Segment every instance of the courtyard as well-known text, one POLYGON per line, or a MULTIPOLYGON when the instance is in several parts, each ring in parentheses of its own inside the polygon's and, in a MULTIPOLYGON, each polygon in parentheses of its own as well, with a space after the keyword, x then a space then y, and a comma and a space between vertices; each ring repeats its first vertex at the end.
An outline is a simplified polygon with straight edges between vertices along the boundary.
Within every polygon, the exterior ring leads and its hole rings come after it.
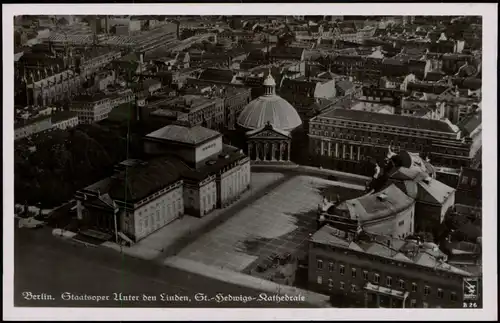
POLYGON ((250 272, 270 255, 276 254, 280 255, 288 253, 299 257, 303 251, 309 236, 316 231, 316 214, 318 205, 323 199, 324 193, 339 195, 340 198, 351 198, 355 195, 360 196, 364 187, 356 185, 334 182, 324 179, 309 176, 300 175, 292 177, 260 198, 251 203, 220 225, 201 236, 178 253, 179 257, 209 265, 241 272, 250 272))

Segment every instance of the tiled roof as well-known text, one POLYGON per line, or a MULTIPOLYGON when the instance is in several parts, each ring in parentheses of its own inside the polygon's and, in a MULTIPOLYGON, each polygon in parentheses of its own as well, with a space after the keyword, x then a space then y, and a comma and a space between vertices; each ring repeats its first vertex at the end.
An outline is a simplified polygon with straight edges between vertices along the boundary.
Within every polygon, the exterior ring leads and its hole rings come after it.
POLYGON ((372 112, 355 110, 341 109, 332 109, 320 115, 321 117, 330 118, 342 119, 363 122, 384 125, 398 127, 404 127, 414 129, 422 129, 442 132, 453 133, 455 132, 448 123, 438 120, 425 119, 399 115, 383 114, 372 112))
POLYGON ((428 268, 432 268, 436 270, 449 272, 464 276, 473 276, 470 272, 458 268, 447 263, 441 260, 447 256, 433 244, 426 243, 420 244, 411 240, 404 240, 383 235, 365 234, 356 238, 344 231, 325 225, 314 234, 310 240, 315 243, 330 245, 340 248, 354 250, 359 252, 373 255, 400 262, 411 263, 428 268))
POLYGON ((202 72, 199 78, 201 80, 208 81, 212 81, 224 83, 231 83, 231 82, 233 78, 233 73, 231 70, 213 69, 209 68, 202 72))

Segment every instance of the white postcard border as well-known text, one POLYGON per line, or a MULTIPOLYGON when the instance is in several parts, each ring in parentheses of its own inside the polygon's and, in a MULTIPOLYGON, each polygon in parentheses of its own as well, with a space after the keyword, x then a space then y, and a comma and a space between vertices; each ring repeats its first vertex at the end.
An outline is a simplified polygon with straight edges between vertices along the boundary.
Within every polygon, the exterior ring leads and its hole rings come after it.
POLYGON ((370 320, 484 320, 497 319, 497 235, 496 231, 497 211, 496 199, 497 183, 497 102, 496 98, 497 82, 497 52, 498 4, 470 3, 403 3, 311 4, 260 4, 74 4, 68 5, 50 4, 2 5, 4 89, 3 104, 3 187, 4 191, 3 244, 4 265, 3 272, 3 316, 5 320, 216 320, 270 320, 275 319, 298 320, 345 320, 349 319, 370 320), (483 147, 483 179, 483 309, 333 309, 171 309, 117 308, 21 308, 13 306, 13 230, 14 226, 13 183, 13 94, 13 16, 23 14, 111 14, 220 15, 323 15, 328 12, 346 15, 404 15, 410 13, 414 15, 483 15, 483 21, 483 100, 483 147))

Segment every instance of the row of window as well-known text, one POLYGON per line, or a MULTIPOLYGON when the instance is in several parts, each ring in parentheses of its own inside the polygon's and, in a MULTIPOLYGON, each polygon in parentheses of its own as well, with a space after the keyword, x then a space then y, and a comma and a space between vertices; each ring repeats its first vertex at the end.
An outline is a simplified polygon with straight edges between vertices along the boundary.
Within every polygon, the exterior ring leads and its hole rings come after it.
MULTIPOLYGON (((139 211, 139 215, 143 214, 142 213, 142 212, 147 213, 148 211, 148 207, 152 209, 161 207, 162 205, 164 206, 170 203, 172 201, 170 200, 175 200, 181 198, 181 190, 176 190, 172 192, 171 193, 171 194, 165 197, 162 201, 158 201, 155 205, 146 206, 143 210, 139 211)), ((147 202, 154 199, 159 196, 162 195, 171 188, 171 186, 166 188, 165 188, 149 196, 141 201, 142 202, 147 202)))
MULTIPOLYGON (((326 124, 331 124, 335 126, 339 126, 352 129, 355 128, 373 131, 398 133, 405 134, 413 136, 428 136, 430 135, 434 137, 449 138, 450 136, 446 134, 442 134, 430 133, 424 129, 418 131, 414 129, 393 127, 378 125, 367 124, 355 122, 356 123, 345 121, 340 121, 332 119, 327 119, 319 118, 316 122, 326 124)), ((317 128, 321 129, 325 129, 327 127, 319 124, 311 124, 311 129, 317 128)))
MULTIPOLYGON (((469 184, 469 180, 467 176, 462 176, 461 183, 461 184, 465 185, 469 184)), ((471 178, 470 183, 471 186, 476 186, 477 184, 477 178, 471 178)))
MULTIPOLYGON (((405 280, 399 278, 397 286, 401 289, 406 290, 407 286, 405 280)), ((385 285, 390 288, 394 287, 393 286, 393 278, 390 276, 386 276, 385 285)), ((380 275, 374 272, 373 277, 373 283, 380 284, 380 275)), ((329 262, 327 267, 329 272, 335 272, 335 265, 333 262, 329 262)), ((366 269, 362 271, 362 276, 365 281, 369 281, 369 273, 366 269)), ((351 278, 358 278, 358 273, 356 268, 351 268, 351 278)), ((426 296, 431 294, 431 290, 430 286, 425 285, 423 291, 426 296)), ((317 267, 319 270, 323 270, 323 260, 317 258, 317 267)), ((411 285, 411 292, 418 292, 418 284, 414 282, 411 285)), ((438 288, 437 291, 437 298, 444 298, 444 293, 442 289, 438 288)), ((345 266, 340 264, 339 269, 340 275, 345 275, 345 266)), ((453 292, 450 295, 451 300, 456 300, 456 296, 453 292)), ((322 276, 318 276, 318 280, 318 284, 322 284, 319 281, 322 281, 322 276)))
POLYGON ((145 216, 139 220, 138 232, 144 232, 148 233, 154 231, 164 225, 169 219, 177 216, 183 213, 182 204, 179 199, 176 203, 169 204, 168 206, 164 205, 161 209, 157 209, 156 212, 150 214, 145 216))
MULTIPOLYGON (((354 284, 352 284, 350 290, 352 293, 356 293, 358 290, 358 286, 354 284)), ((455 292, 451 292, 450 295, 450 300, 453 301, 457 301, 457 296, 455 292)), ((442 289, 438 289, 438 293, 437 294, 440 299, 444 299, 444 293, 442 289)), ((334 285, 333 279, 328 279, 328 287, 333 289, 334 285)), ((345 290, 345 282, 341 281, 340 281, 339 285, 339 289, 341 290, 345 290)), ((318 276, 317 279, 317 284, 323 284, 323 280, 322 276, 318 276)), ((412 307, 416 307, 416 300, 412 298, 410 305, 412 307)), ((429 295, 430 291, 429 289, 429 293, 428 293, 424 295, 429 295)), ((424 307, 426 307, 425 304, 424 307)))

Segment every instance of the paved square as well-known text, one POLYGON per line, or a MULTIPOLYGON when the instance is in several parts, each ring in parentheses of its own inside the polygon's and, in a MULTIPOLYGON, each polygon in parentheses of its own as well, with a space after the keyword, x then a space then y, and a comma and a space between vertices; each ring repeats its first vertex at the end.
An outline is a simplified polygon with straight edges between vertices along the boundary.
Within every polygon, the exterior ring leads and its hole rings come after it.
POLYGON ((256 267, 260 261, 273 253, 286 253, 297 254, 305 247, 309 234, 316 231, 316 214, 318 204, 322 201, 324 193, 338 192, 342 199, 345 194, 361 196, 361 187, 347 184, 343 184, 309 176, 297 176, 292 178, 253 203, 213 230, 203 235, 180 252, 177 256, 191 260, 238 271, 256 267))
MULTIPOLYGON (((163 250, 168 248, 188 233, 194 231, 207 225, 212 221, 216 221, 221 214, 229 211, 240 203, 245 203, 244 199, 248 198, 276 182, 284 178, 284 175, 280 173, 253 173, 251 176, 251 189, 243 194, 240 200, 225 209, 217 209, 202 218, 187 216, 176 220, 145 238, 128 249, 130 253, 143 256, 141 258, 152 259, 158 256, 163 250)), ((217 249, 217 245, 224 245, 228 242, 223 241, 228 237, 216 237, 210 240, 212 245, 217 249)))

